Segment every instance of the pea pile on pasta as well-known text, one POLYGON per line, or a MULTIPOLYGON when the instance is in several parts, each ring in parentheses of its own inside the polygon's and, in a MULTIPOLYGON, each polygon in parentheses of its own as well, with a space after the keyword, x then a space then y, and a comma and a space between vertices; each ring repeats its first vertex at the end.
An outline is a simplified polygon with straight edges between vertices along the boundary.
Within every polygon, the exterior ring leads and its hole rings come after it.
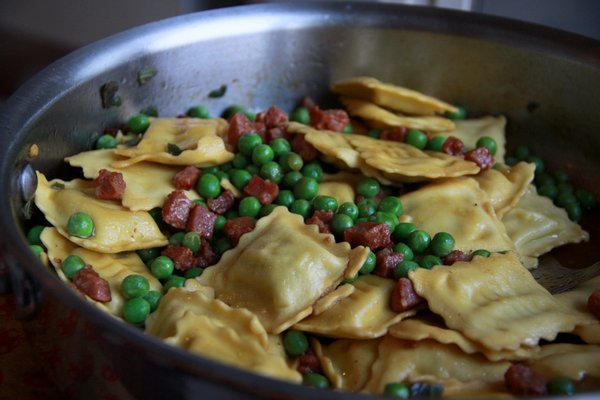
MULTIPOLYGON (((176 119, 136 114, 121 129, 100 135, 95 149, 66 157, 65 162, 82 170, 83 178, 69 181, 48 178, 39 170, 35 203, 49 225, 33 227, 28 236, 33 248, 55 269, 59 277, 105 311, 173 345, 255 373, 315 387, 404 398, 412 397, 567 394, 600 388, 600 276, 565 292, 552 295, 534 279, 530 271, 538 266, 539 257, 561 245, 589 240, 588 234, 577 222, 581 213, 565 210, 533 184, 543 173, 534 159, 509 159, 505 151, 505 117, 466 118, 464 109, 415 91, 371 78, 359 77, 335 83, 330 89, 339 96, 341 108, 323 109, 307 97, 289 114, 274 106, 257 114, 233 107, 223 117, 211 118, 201 105, 176 119)), ((580 191, 581 205, 593 204, 591 193, 580 191)))

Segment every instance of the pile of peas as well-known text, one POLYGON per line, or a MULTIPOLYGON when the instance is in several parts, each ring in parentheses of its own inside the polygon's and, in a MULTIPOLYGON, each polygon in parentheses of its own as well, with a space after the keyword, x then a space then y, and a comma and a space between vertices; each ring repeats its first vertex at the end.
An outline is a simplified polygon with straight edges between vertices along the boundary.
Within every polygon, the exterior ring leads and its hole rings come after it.
POLYGON ((595 195, 586 189, 578 188, 574 186, 568 173, 562 170, 548 171, 542 159, 534 154, 527 146, 521 145, 516 147, 512 153, 506 157, 506 165, 513 165, 518 162, 523 161, 535 164, 535 177, 534 181, 538 194, 549 198, 553 201, 555 205, 564 209, 572 221, 577 222, 581 220, 583 212, 591 210, 596 205, 597 201, 595 195))

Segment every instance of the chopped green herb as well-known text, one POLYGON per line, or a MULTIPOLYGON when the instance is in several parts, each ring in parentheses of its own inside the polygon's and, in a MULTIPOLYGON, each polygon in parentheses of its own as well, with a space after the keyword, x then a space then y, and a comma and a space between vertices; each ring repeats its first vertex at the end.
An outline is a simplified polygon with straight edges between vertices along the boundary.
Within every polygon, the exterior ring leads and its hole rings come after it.
POLYGON ((137 79, 140 86, 145 84, 151 80, 157 73, 157 72, 156 68, 149 66, 143 66, 137 73, 137 79))
POLYGON ((121 105, 122 101, 121 97, 117 95, 118 90, 119 88, 118 83, 114 81, 110 81, 101 86, 100 91, 101 98, 102 102, 102 107, 104 108, 117 107, 121 105))
POLYGON ((210 91, 208 95, 209 98, 219 98, 224 96, 227 90, 227 85, 224 84, 220 86, 220 88, 210 91))
POLYGON ((177 156, 179 155, 184 151, 175 144, 171 143, 170 142, 167 146, 167 152, 172 155, 177 156))

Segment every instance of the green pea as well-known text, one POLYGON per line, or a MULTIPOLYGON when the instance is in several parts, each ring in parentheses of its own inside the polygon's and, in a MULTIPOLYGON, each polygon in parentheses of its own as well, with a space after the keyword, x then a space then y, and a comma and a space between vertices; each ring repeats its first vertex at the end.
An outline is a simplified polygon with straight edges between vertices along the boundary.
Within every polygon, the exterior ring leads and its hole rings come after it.
POLYGON ((401 383, 389 383, 385 385, 383 394, 386 396, 394 397, 398 398, 407 399, 410 397, 410 389, 405 385, 401 383))
POLYGON ((259 174, 263 179, 268 180, 273 183, 278 184, 282 181, 284 175, 283 170, 279 164, 273 161, 264 163, 260 168, 259 174))
POLYGON ((275 202, 277 205, 281 205, 286 207, 289 208, 295 199, 293 192, 290 190, 280 190, 275 202))
POLYGON ((574 192, 575 197, 583 209, 588 210, 594 207, 597 203, 596 196, 591 192, 585 189, 576 189, 574 192))
POLYGON ((559 192, 555 199, 555 204, 561 207, 565 208, 568 204, 577 203, 577 200, 575 196, 572 192, 566 191, 561 191, 563 192, 559 192))
POLYGON ((41 233, 45 227, 44 225, 37 225, 28 230, 27 239, 29 244, 34 245, 41 245, 42 243, 40 237, 41 233))
POLYGON ((306 177, 313 178, 318 182, 322 180, 323 176, 323 171, 322 167, 319 162, 311 162, 309 163, 304 165, 301 170, 302 175, 306 177))
POLYGON ((461 105, 456 105, 457 111, 448 111, 444 113, 445 116, 450 119, 455 120, 462 120, 466 118, 467 116, 467 112, 465 107, 461 105))
POLYGON ((426 250, 430 243, 431 239, 429 234, 425 231, 417 229, 409 234, 406 240, 406 242, 413 252, 418 254, 422 253, 426 250))
POLYGON ((210 113, 207 107, 200 105, 189 108, 186 114, 191 117, 195 118, 206 119, 210 118, 210 113))
POLYGON ((290 212, 300 215, 305 219, 311 216, 312 214, 312 208, 311 204, 308 200, 304 199, 298 199, 297 197, 297 199, 293 201, 289 208, 290 212))
POLYGON ((339 238, 343 238, 344 231, 350 227, 354 226, 354 220, 349 216, 345 214, 335 214, 331 222, 331 228, 332 232, 335 236, 339 238))
POLYGON ((491 254, 488 250, 484 249, 476 249, 472 254, 472 256, 476 256, 489 257, 491 254))
POLYGON ((484 147, 488 148, 488 149, 492 155, 495 155, 497 151, 497 144, 494 138, 493 138, 489 136, 483 136, 478 139, 476 143, 476 147, 484 147))
POLYGON ((252 196, 248 196, 243 198, 239 203, 238 208, 238 212, 240 216, 246 216, 256 218, 261 208, 261 203, 256 197, 252 196))
POLYGON ((260 166, 266 163, 274 160, 274 154, 272 149, 269 145, 265 144, 260 144, 253 148, 252 155, 252 161, 255 165, 260 166))
POLYGON ((213 231, 216 233, 221 233, 227 221, 227 218, 223 215, 217 215, 214 226, 213 231))
POLYGON ((180 231, 173 234, 169 237, 169 244, 175 245, 179 245, 182 244, 183 240, 184 235, 185 237, 185 232, 180 231))
POLYGON ((414 224, 406 222, 402 222, 397 225, 392 234, 392 238, 395 242, 406 241, 411 233, 417 230, 417 228, 414 224))
POLYGON ((293 121, 301 123, 306 125, 310 124, 311 119, 309 110, 305 107, 297 107, 290 115, 290 120, 293 121))
POLYGON ((414 129, 409 129, 407 133, 406 132, 405 142, 421 150, 425 149, 427 142, 427 138, 426 134, 422 131, 414 129))
POLYGON ((202 275, 203 271, 204 271, 203 268, 198 267, 194 267, 189 269, 185 272, 184 277, 187 279, 191 279, 196 278, 202 275))
POLYGON ((353 127, 351 123, 349 123, 343 128, 342 133, 346 134, 350 134, 353 133, 353 127))
POLYGON ((367 198, 360 200, 357 206, 358 208, 358 216, 361 217, 369 217, 375 214, 377 209, 377 206, 375 202, 371 199, 367 198))
POLYGON ((150 124, 150 120, 148 116, 144 114, 140 113, 134 115, 130 117, 127 123, 128 129, 132 132, 137 133, 141 133, 145 132, 148 128, 150 124))
POLYGON ((512 155, 518 161, 524 161, 531 155, 531 151, 530 150, 527 146, 523 145, 518 145, 515 149, 512 155))
POLYGON ((239 215, 238 211, 234 209, 230 209, 224 214, 228 221, 229 220, 234 219, 238 217, 239 217, 239 215))
POLYGON ((376 211, 376 213, 370 217, 370 221, 371 220, 377 223, 386 223, 390 228, 390 232, 394 232, 393 231, 398 223, 398 219, 397 216, 391 213, 384 212, 380 211, 376 211))
POLYGON ((446 137, 444 136, 439 136, 439 135, 431 138, 428 143, 426 147, 426 149, 434 151, 441 152, 443 151, 443 145, 446 141, 446 137))
POLYGON ((443 263, 441 259, 437 256, 432 254, 428 254, 420 258, 419 262, 419 266, 426 269, 430 269, 434 266, 439 265, 443 265, 443 263))
POLYGON ((121 284, 121 289, 126 299, 129 299, 137 297, 142 297, 146 295, 150 289, 149 282, 147 278, 141 275, 137 274, 131 274, 124 278, 121 284))
POLYGON ((244 114, 246 113, 246 109, 242 106, 237 104, 235 104, 228 107, 223 111, 222 116, 223 118, 228 119, 234 115, 237 114, 244 114))
POLYGON ((379 182, 372 178, 363 178, 356 184, 356 190, 357 194, 364 196, 366 198, 370 198, 374 197, 379 193, 381 188, 379 182))
POLYGON ((236 169, 243 169, 247 167, 250 163, 250 161, 249 157, 244 155, 240 153, 236 153, 232 161, 232 166, 236 169))
POLYGON ((376 256, 374 252, 370 250, 364 262, 359 271, 359 274, 364 275, 370 274, 375 268, 376 264, 376 256))
POLYGON ((296 198, 296 199, 300 199, 311 200, 317 195, 318 191, 318 182, 313 178, 303 177, 295 184, 293 188, 293 192, 296 198))
POLYGON ((158 207, 155 207, 149 211, 149 213, 155 222, 161 230, 165 228, 166 228, 166 224, 163 219, 162 214, 162 208, 158 207))
POLYGON ((150 265, 151 273, 158 279, 165 279, 169 278, 172 274, 174 270, 174 264, 171 258, 164 256, 160 256, 154 259, 150 265))
POLYGON ((304 162, 300 155, 294 152, 289 152, 279 157, 279 162, 285 172, 294 171, 301 171, 304 165, 304 162))
POLYGON ((393 250, 394 252, 403 254, 404 258, 404 260, 413 260, 414 256, 414 253, 412 249, 406 244, 402 242, 401 242, 394 244, 393 250))
POLYGON ((355 282, 359 277, 359 275, 358 273, 353 276, 349 278, 343 278, 342 283, 347 284, 351 284, 355 282))
POLYGON ((303 385, 311 387, 319 388, 324 389, 329 388, 330 384, 328 380, 324 375, 317 373, 308 373, 303 376, 303 385))
POLYGON ((403 206, 399 198, 392 196, 388 196, 380 201, 376 210, 380 211, 390 213, 394 215, 399 216, 403 214, 403 206))
POLYGON ((218 166, 219 170, 227 173, 233 169, 233 167, 232 162, 227 162, 218 166))
POLYGON ((569 192, 574 194, 574 187, 571 183, 567 182, 560 182, 556 184, 556 186, 559 192, 569 192))
POLYGON ((359 213, 358 207, 355 203, 351 202, 346 202, 339 206, 338 213, 347 215, 351 217, 355 222, 358 217, 359 213))
POLYGON ((303 175, 298 171, 290 171, 285 174, 282 181, 282 186, 286 188, 292 189, 296 184, 299 180, 303 178, 303 175))
POLYGON ((42 246, 38 245, 29 245, 30 249, 35 255, 39 257, 44 251, 44 249, 42 246))
POLYGON ((557 197, 558 193, 559 192, 557 186, 553 184, 548 183, 538 187, 537 190, 539 195, 547 197, 551 199, 555 199, 557 197))
POLYGON ((572 221, 577 222, 581 219, 582 215, 582 210, 580 205, 576 202, 572 203, 570 203, 564 206, 565 209, 569 217, 572 221))
POLYGON ((276 204, 270 203, 272 204, 266 204, 262 206, 260 211, 259 214, 259 218, 269 215, 278 205, 276 204))
POLYGON ((185 233, 182 239, 182 245, 190 249, 193 253, 197 253, 200 249, 201 245, 201 240, 200 235, 196 232, 190 231, 192 232, 189 232, 185 233))
POLYGON ((160 300, 162 296, 160 292, 156 290, 149 290, 143 297, 143 299, 147 301, 149 303, 150 307, 150 312, 151 312, 155 311, 158 307, 160 300))
POLYGON ((168 279, 163 286, 163 292, 166 293, 171 288, 178 288, 182 287, 185 283, 186 278, 177 275, 173 275, 168 278, 168 279))
POLYGON ((256 133, 249 133, 241 136, 238 141, 238 151, 240 154, 251 158, 254 150, 257 146, 263 144, 262 138, 256 133))
POLYGON ((377 139, 379 139, 381 135, 381 131, 377 129, 371 129, 367 132, 367 136, 377 139))
POLYGON ((80 257, 76 255, 70 255, 64 259, 62 265, 62 269, 66 277, 70 279, 73 278, 76 273, 80 270, 84 268, 86 264, 84 260, 80 257))
POLYGON ((505 164, 509 166, 511 166, 516 164, 520 161, 515 157, 513 156, 506 156, 505 159, 505 164))
POLYGON ((548 390, 551 395, 563 395, 570 396, 576 393, 575 383, 571 379, 564 377, 555 377, 549 381, 548 386, 548 390))
POLYGON ((269 143, 273 151, 275 157, 279 157, 290 152, 291 150, 291 146, 289 142, 289 141, 284 138, 276 138, 269 143))
POLYGON ((338 207, 337 201, 335 197, 324 195, 316 195, 312 201, 313 209, 321 211, 327 211, 336 212, 338 207))
POLYGON ((552 172, 552 175, 557 183, 566 182, 564 183, 570 182, 570 177, 568 173, 564 171, 560 170, 559 170, 552 172))
POLYGON ((399 279, 403 277, 408 277, 408 273, 419 268, 419 264, 417 262, 410 260, 405 260, 399 263, 398 263, 394 269, 394 277, 395 279, 399 279))
POLYGON ((202 175, 199 179, 197 183, 196 188, 197 192, 203 197, 209 199, 213 198, 218 197, 221 192, 220 180, 213 174, 208 173, 202 175))
POLYGON ((104 134, 99 137, 96 141, 95 146, 96 149, 112 149, 117 147, 118 143, 117 139, 113 136, 108 134, 104 134))
POLYGON ((70 216, 67 222, 67 231, 70 236, 74 236, 82 238, 87 238, 93 236, 94 232, 94 222, 91 217, 87 214, 83 212, 76 212, 70 216))
POLYGON ((230 250, 232 246, 229 240, 225 237, 221 237, 215 241, 213 248, 217 254, 222 255, 225 251, 230 250))
POLYGON ((230 171, 229 175, 231 183, 239 190, 243 190, 252 178, 252 174, 250 174, 247 170, 241 169, 234 169, 230 171))
POLYGON ((549 184, 554 185, 556 185, 556 181, 552 175, 548 173, 544 172, 539 172, 535 174, 535 184, 539 187, 549 184))
POLYGON ((200 170, 202 174, 216 174, 219 170, 220 169, 216 166, 213 166, 209 167, 201 168, 200 170))
POLYGON ((250 121, 255 122, 257 117, 257 113, 250 111, 246 111, 244 114, 250 121))
POLYGON ((145 263, 159 256, 161 252, 161 248, 150 248, 148 249, 141 249, 137 251, 137 253, 141 260, 145 263))
POLYGON ((447 255, 454 249, 455 241, 452 235, 446 232, 437 232, 431 240, 430 247, 431 252, 436 256, 443 257, 447 255))
POLYGON ((535 165, 535 171, 538 172, 543 172, 545 167, 543 161, 539 157, 532 155, 531 155, 526 158, 526 160, 527 162, 536 164, 535 165))
POLYGON ((142 297, 135 297, 127 300, 123 306, 122 313, 123 311, 123 318, 128 322, 135 325, 142 324, 146 319, 150 312, 151 308, 150 303, 142 297))
POLYGON ((287 354, 291 357, 295 357, 299 356, 303 354, 307 351, 309 347, 309 343, 307 337, 303 332, 295 330, 288 330, 284 335, 283 342, 284 348, 287 354))

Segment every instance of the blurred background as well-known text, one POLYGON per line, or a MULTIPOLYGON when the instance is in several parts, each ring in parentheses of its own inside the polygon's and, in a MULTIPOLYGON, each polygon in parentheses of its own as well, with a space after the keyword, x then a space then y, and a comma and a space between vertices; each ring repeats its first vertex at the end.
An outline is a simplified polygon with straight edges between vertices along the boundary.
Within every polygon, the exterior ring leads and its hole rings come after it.
MULTIPOLYGON (((256 1, 174 0, 151 1, 143 0, 104 0, 100 1, 84 0, 0 0, 0 95, 0 100, 7 97, 27 79, 53 61, 74 50, 96 40, 141 24, 182 14, 204 10, 260 2, 256 1)), ((416 6, 434 6, 504 16, 550 26, 595 38, 600 40, 600 1, 596 0, 391 0, 385 2, 409 4, 416 6)))

